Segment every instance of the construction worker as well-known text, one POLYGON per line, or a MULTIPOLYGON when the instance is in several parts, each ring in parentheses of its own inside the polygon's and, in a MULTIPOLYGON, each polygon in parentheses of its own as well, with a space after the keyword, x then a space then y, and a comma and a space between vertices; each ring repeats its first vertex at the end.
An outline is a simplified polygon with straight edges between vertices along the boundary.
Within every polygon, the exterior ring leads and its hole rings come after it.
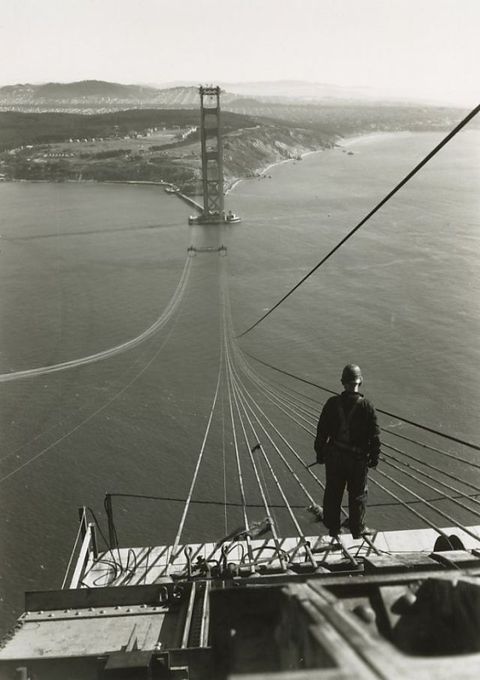
POLYGON ((341 532, 341 505, 344 492, 347 486, 349 503, 349 518, 348 522, 353 538, 375 533, 365 525, 368 468, 376 468, 379 458, 381 445, 375 407, 358 391, 363 382, 361 370, 356 364, 348 364, 343 370, 341 379, 344 389, 341 395, 329 398, 325 404, 319 419, 314 447, 318 464, 326 464, 326 483, 323 504, 323 521, 331 536, 338 536, 341 532))

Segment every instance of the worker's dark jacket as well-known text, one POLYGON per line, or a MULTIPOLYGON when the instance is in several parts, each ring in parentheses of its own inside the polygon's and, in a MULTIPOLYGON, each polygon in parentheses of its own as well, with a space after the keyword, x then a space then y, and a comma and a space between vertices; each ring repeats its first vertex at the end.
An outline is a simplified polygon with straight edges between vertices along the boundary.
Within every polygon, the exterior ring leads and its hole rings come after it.
POLYGON ((328 399, 323 408, 318 424, 314 448, 317 455, 317 462, 323 463, 325 454, 328 448, 334 447, 349 451, 357 457, 365 457, 370 466, 375 466, 378 462, 381 446, 375 409, 371 403, 360 394, 345 391, 339 396, 334 396, 328 399), (347 426, 349 436, 345 436, 345 425, 347 426), (350 413, 356 402, 358 402, 351 414, 350 413), (343 412, 344 416, 340 413, 340 406, 343 412))

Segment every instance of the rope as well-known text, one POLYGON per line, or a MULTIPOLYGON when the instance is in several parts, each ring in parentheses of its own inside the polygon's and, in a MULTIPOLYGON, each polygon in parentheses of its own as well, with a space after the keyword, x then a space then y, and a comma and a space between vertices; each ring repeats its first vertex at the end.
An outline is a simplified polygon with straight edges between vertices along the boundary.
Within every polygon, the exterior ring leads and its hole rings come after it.
POLYGON ((359 223, 325 256, 292 288, 270 309, 254 323, 239 335, 236 337, 240 338, 244 336, 256 327, 274 311, 344 244, 348 240, 391 198, 427 163, 480 111, 480 105, 474 108, 444 139, 393 188, 359 223))

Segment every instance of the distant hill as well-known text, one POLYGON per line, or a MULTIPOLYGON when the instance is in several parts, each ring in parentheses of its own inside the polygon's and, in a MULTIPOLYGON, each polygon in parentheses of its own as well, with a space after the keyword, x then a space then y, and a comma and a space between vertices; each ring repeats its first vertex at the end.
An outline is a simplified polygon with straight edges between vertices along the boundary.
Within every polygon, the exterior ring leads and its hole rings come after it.
MULTIPOLYGON (((92 80, 71 83, 50 83, 39 85, 25 84, 9 85, 0 88, 0 109, 30 112, 62 111, 72 113, 101 113, 123 109, 152 108, 193 108, 198 109, 199 98, 197 86, 184 87, 156 88, 148 86, 122 84, 92 80)), ((224 102, 235 99, 236 95, 227 95, 223 98, 224 102)))
MULTIPOLYGON (((51 111, 90 114, 137 108, 165 108, 170 109, 199 108, 198 83, 168 83, 160 86, 131 84, 122 84, 96 80, 86 80, 71 83, 21 84, 0 87, 0 110, 14 110, 26 112, 42 112, 51 111)), ((285 118, 280 108, 287 106, 306 106, 317 107, 325 105, 360 106, 424 106, 424 104, 388 100, 371 88, 349 88, 328 84, 284 80, 271 82, 222 83, 222 109, 271 116, 273 107, 279 107, 279 118, 285 118), (264 114, 261 107, 266 107, 264 114)))
POLYGON ((364 87, 345 87, 332 84, 310 82, 294 80, 244 82, 236 83, 221 83, 222 87, 233 93, 257 98, 262 101, 269 100, 285 100, 314 101, 339 100, 359 103, 363 101, 383 100, 385 102, 386 98, 373 89, 364 87))
MULTIPOLYGON (((84 115, 59 112, 37 113, 28 113, 13 111, 0 112, 0 152, 20 146, 59 142, 75 138, 108 137, 114 134, 121 137, 133 130, 139 131, 154 127, 197 126, 199 122, 198 110, 172 109, 133 109, 106 114, 84 115)), ((253 126, 257 123, 253 118, 225 111, 223 118, 223 127, 226 132, 253 126)))
POLYGON ((153 92, 155 92, 154 88, 135 85, 128 85, 95 80, 87 80, 83 81, 75 82, 65 84, 59 83, 48 83, 38 86, 36 94, 38 96, 57 98, 62 98, 66 96, 75 97, 87 96, 118 97, 124 97, 147 96, 153 92))
POLYGON ((27 84, 20 84, 0 87, 0 97, 12 100, 29 100, 42 99, 55 101, 59 100, 83 98, 119 98, 126 99, 142 97, 148 97, 154 89, 135 85, 126 85, 95 80, 87 80, 71 83, 49 83, 37 85, 27 84))
MULTIPOLYGON (((348 103, 358 105, 379 105, 434 106, 447 105, 444 103, 434 102, 424 98, 408 98, 404 96, 388 94, 384 91, 378 88, 363 86, 340 86, 335 84, 296 80, 277 80, 271 81, 234 82, 226 81, 217 83, 230 95, 239 95, 243 97, 252 98, 262 102, 305 103, 348 103)), ((174 81, 153 86, 162 89, 177 87, 194 87, 195 83, 187 81, 174 81)))

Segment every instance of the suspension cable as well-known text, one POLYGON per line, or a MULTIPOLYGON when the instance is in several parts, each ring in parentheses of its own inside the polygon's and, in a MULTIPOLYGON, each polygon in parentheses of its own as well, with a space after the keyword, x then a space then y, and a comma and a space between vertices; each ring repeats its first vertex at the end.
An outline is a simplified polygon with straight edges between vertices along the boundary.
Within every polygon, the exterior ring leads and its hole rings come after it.
MULTIPOLYGON (((479 469, 480 465, 461 457, 429 445, 398 433, 388 428, 380 428, 381 431, 400 438, 427 449, 442 454, 455 460, 466 464, 479 469)), ((388 448, 409 457, 438 472, 463 483, 477 490, 477 487, 464 480, 445 472, 440 468, 420 460, 409 454, 405 451, 383 441, 382 444, 383 448, 388 448)), ((292 411, 295 407, 299 416, 301 412, 310 414, 313 418, 314 414, 313 411, 309 411, 296 403, 295 397, 285 398, 284 403, 292 406, 292 411)), ((259 384, 262 382, 267 388, 267 383, 249 370, 250 378, 259 384)), ((468 498, 475 502, 480 502, 464 494, 468 498)), ((269 390, 273 397, 273 387, 269 390)), ((269 384, 273 386, 275 382, 269 381, 269 384)), ((286 387, 282 392, 288 394, 286 387)), ((247 371, 249 369, 248 364, 245 364, 247 371)), ((311 426, 315 425, 314 421, 311 421, 311 426)), ((280 401, 280 396, 275 397, 280 401)), ((461 491, 457 490, 458 494, 461 491)))
POLYGON ((296 415, 309 425, 313 424, 312 422, 300 414, 293 407, 288 405, 285 400, 275 395, 273 391, 269 388, 254 374, 250 372, 244 367, 243 369, 249 377, 263 392, 269 401, 276 404, 279 409, 301 428, 309 434, 313 434, 311 430, 291 415, 292 410, 296 415), (277 402, 283 403, 287 410, 279 406, 277 402))
POLYGON ((79 422, 70 429, 29 459, 7 474, 0 478, 0 483, 5 481, 30 464, 56 447, 56 446, 93 419, 98 415, 105 410, 133 385, 146 371, 152 364, 168 342, 177 322, 177 317, 158 348, 144 366, 137 372, 133 376, 128 382, 118 389, 114 395, 79 422))
POLYGON ((359 223, 325 256, 292 288, 271 308, 247 329, 237 336, 239 338, 243 337, 257 326, 273 312, 321 266, 349 239, 395 194, 427 163, 480 111, 480 105, 478 105, 431 151, 393 188, 359 223))
MULTIPOLYGON (((432 465, 415 457, 400 449, 385 442, 383 442, 383 448, 387 448, 404 455, 439 473, 461 482, 463 482, 467 485, 476 490, 476 486, 445 472, 437 466, 432 465)), ((480 504, 480 501, 467 494, 463 493, 458 489, 441 481, 442 480, 434 479, 438 482, 461 497, 466 498, 474 503, 480 504)), ((288 415, 286 411, 279 406, 273 399, 281 401, 280 397, 274 395, 273 391, 269 389, 269 394, 272 394, 272 399, 267 395, 270 400, 277 405, 280 410, 288 415)), ((399 460, 392 456, 391 457, 395 460, 417 471, 421 474, 427 474, 414 466, 399 460)), ((259 380, 256 375, 250 373, 250 379, 255 381, 260 387, 260 382, 265 382, 259 380)), ((470 510, 470 508, 463 506, 465 510, 470 510)), ((392 432, 387 430, 388 433, 395 434, 392 432)), ((408 438, 411 442, 415 441, 408 438)), ((311 421, 312 426, 315 424, 311 421)))
MULTIPOLYGON (((253 382, 265 393, 265 389, 261 386, 265 383, 253 372, 243 356, 243 351, 239 348, 238 343, 234 342, 234 351, 238 362, 242 369, 250 379, 253 382)), ((324 486, 315 473, 307 466, 303 460, 291 445, 261 409, 255 401, 257 407, 269 424, 281 438, 296 458, 321 487, 324 488, 324 486)), ((310 434, 313 434, 287 412, 282 411, 299 426, 310 434)), ((274 404, 281 410, 283 410, 278 404, 274 404)), ((231 336, 233 341, 234 337, 232 331, 231 336)), ((266 395, 271 402, 273 400, 267 395, 266 395)))
POLYGON ((251 405, 252 403, 257 410, 268 423, 281 438, 282 440, 302 464, 304 464, 299 455, 296 453, 294 448, 273 424, 255 399, 238 377, 238 379, 249 400, 245 400, 248 409, 257 422, 279 456, 306 496, 312 505, 315 501, 284 456, 265 427, 261 422, 251 405))
MULTIPOLYGON (((413 456, 405 451, 383 441, 383 448, 387 448, 404 455, 422 464, 427 467, 458 481, 462 482, 468 486, 477 490, 476 486, 468 482, 446 472, 437 466, 432 465, 413 456)), ((433 447, 431 447, 420 442, 417 442, 411 438, 398 435, 403 439, 411 442, 439 452, 466 463, 470 465, 470 461, 457 457, 433 447)), ((459 489, 449 486, 437 479, 437 481, 453 491, 475 503, 480 503, 479 501, 466 494, 462 494, 459 489)), ((267 384, 249 370, 250 379, 255 381, 259 386, 261 381, 265 385, 267 384)), ((383 431, 393 435, 398 434, 393 431, 385 428, 379 428, 383 431)), ((269 389, 269 393, 272 394, 273 399, 277 399, 281 401, 280 397, 274 395, 273 391, 269 389)), ((248 364, 246 364, 245 370, 248 370, 248 364)), ((279 407, 285 414, 287 412, 279 407)), ((310 422, 313 427, 315 422, 310 422)), ((302 410, 300 406, 295 408, 302 410)), ((478 465, 472 464, 476 467, 478 465)), ((412 469, 418 469, 413 467, 412 467, 412 469)), ((298 422, 294 419, 295 422, 298 422)))
MULTIPOLYGON (((419 482, 424 484, 433 490, 440 494, 440 498, 443 500, 451 500, 461 507, 465 510, 474 514, 480 516, 480 513, 470 508, 453 497, 443 493, 437 488, 418 480, 419 482)), ((435 479, 435 481, 452 491, 460 495, 459 497, 468 499, 476 503, 480 503, 477 499, 472 498, 466 494, 463 493, 458 489, 441 481, 442 480, 435 479)), ((416 467, 402 461, 398 461, 395 457, 391 456, 390 457, 423 475, 426 476, 426 473, 417 468, 416 467)), ((400 453, 404 453, 406 455, 403 451, 385 443, 383 447, 392 449, 400 453)), ((442 474, 442 470, 434 466, 429 465, 421 461, 417 461, 434 469, 442 474)), ((416 478, 412 475, 409 475, 413 478, 416 478)), ((463 529, 465 527, 458 525, 463 529)), ((452 476, 452 478, 457 479, 452 476)), ((279 407, 282 411, 281 407, 279 407)))
POLYGON ((247 552, 251 567, 255 570, 255 561, 253 555, 250 534, 250 529, 247 511, 246 499, 241 466, 238 440, 234 414, 233 409, 233 402, 231 380, 230 375, 227 375, 227 385, 229 401, 229 407, 232 430, 233 442, 234 446, 239 484, 242 506, 243 519, 246 532, 247 552))
POLYGON ((296 404, 299 411, 314 417, 318 417, 318 410, 321 405, 321 403, 296 390, 270 378, 267 379, 254 372, 244 357, 244 353, 237 345, 237 350, 242 364, 249 372, 279 394, 283 395, 285 401, 292 404, 296 404))
MULTIPOLYGON (((171 567, 176 556, 175 553, 178 547, 185 521, 188 511, 202 460, 216 405, 218 397, 222 371, 222 359, 221 357, 217 380, 217 383, 211 408, 204 436, 200 451, 195 468, 186 502, 184 508, 177 532, 171 552, 170 557, 165 568, 165 572, 168 572, 169 568, 171 567)), ((223 353, 223 346, 222 348, 222 355, 223 353)))
POLYGON ((233 395, 234 401, 241 426, 247 450, 257 482, 264 506, 267 517, 269 521, 277 554, 280 561, 281 566, 283 570, 286 568, 285 559, 283 555, 277 531, 276 524, 273 519, 258 472, 257 466, 254 459, 252 451, 252 446, 249 440, 243 419, 242 420, 238 396, 235 390, 233 390, 233 395))
MULTIPOLYGON (((479 491, 477 485, 457 476, 447 472, 441 468, 424 461, 405 451, 385 442, 382 442, 382 448, 386 448, 401 454, 414 461, 439 473, 464 485, 469 487, 477 492, 479 491)), ((473 502, 477 502, 473 497, 468 496, 473 502)))
MULTIPOLYGON (((369 477, 369 480, 383 491, 393 498, 406 510, 407 510, 423 521, 425 524, 433 529, 439 534, 447 538, 449 537, 443 530, 431 521, 424 515, 412 507, 410 503, 405 501, 392 491, 386 487, 377 480, 373 478, 369 477)), ((396 480, 392 478, 388 475, 377 470, 380 474, 396 484, 396 480)), ((423 502, 427 502, 419 496, 416 496, 418 501, 423 502)), ((409 491, 409 489, 398 483, 398 485, 407 491, 409 491)))
MULTIPOLYGON (((268 417, 249 392, 250 400, 263 417, 282 440, 296 458, 322 489, 326 487, 309 466, 307 466, 302 458, 290 443, 268 417)), ((267 431, 261 425, 270 441, 275 447, 281 458, 291 473, 299 484, 309 500, 314 505, 316 504, 313 498, 306 489, 285 458, 278 449, 273 442, 267 431)), ((265 390, 259 382, 257 385, 267 398, 270 401, 281 411, 303 429, 312 434, 312 432, 308 430, 292 416, 289 412, 284 410, 265 390)), ((255 383, 255 376, 247 373, 248 377, 255 383)), ((241 360, 244 365, 242 370, 246 371, 247 365, 242 358, 241 360)), ((342 507, 341 512, 346 517, 348 512, 342 507)), ((249 409, 253 412, 249 404, 249 409)), ((258 422, 258 417, 254 414, 258 422)))
MULTIPOLYGON (((407 487, 384 472, 379 471, 379 474, 386 477, 395 484, 405 490, 423 503, 433 511, 452 522, 457 527, 477 540, 480 541, 480 536, 479 536, 466 527, 458 523, 450 514, 446 513, 435 506, 424 498, 407 487)), ((423 482, 412 475, 401 469, 393 463, 387 463, 391 466, 400 471, 407 476, 414 479, 425 486, 430 486, 425 482, 423 482)), ((444 498, 451 500, 451 498, 443 494, 444 498)), ((429 487, 437 491, 434 487, 429 487)))
MULTIPOLYGON (((302 542, 306 544, 306 539, 294 514, 290 506, 287 498, 280 483, 266 454, 264 447, 261 443, 255 428, 247 412, 246 405, 248 406, 248 402, 243 394, 241 389, 236 381, 234 376, 234 387, 241 398, 241 405, 245 416, 249 424, 251 431, 259 443, 259 449, 267 465, 278 490, 284 502, 285 506, 296 529, 299 537, 302 542)), ((306 546, 307 553, 314 566, 316 567, 316 562, 308 546, 306 546)))
MULTIPOLYGON (((241 406, 245 416, 249 422, 250 428, 254 436, 258 439, 253 426, 246 412, 241 393, 236 386, 234 372, 228 344, 226 342, 226 360, 235 403, 237 411, 251 463, 257 481, 264 505, 268 520, 269 520, 275 546, 275 551, 278 557, 282 570, 286 570, 287 566, 285 559, 284 551, 282 551, 281 544, 279 540, 276 525, 271 515, 262 484, 261 484, 251 445, 249 441, 243 418, 242 417, 240 407, 241 406)), ((265 489, 266 492, 266 484, 264 479, 265 489)))
POLYGON ((191 259, 187 257, 178 285, 167 305, 158 319, 148 328, 138 336, 117 346, 102 351, 95 354, 64 362, 58 364, 19 371, 4 374, 0 374, 0 382, 5 382, 48 374, 90 364, 99 361, 110 358, 131 349, 136 347, 155 334, 164 327, 176 311, 183 297, 188 281, 191 265, 191 259))
POLYGON ((225 534, 228 534, 228 524, 227 501, 227 488, 226 465, 226 457, 225 434, 225 419, 224 394, 222 394, 221 405, 222 438, 222 452, 223 474, 224 500, 224 514, 225 530, 225 534))
MULTIPOLYGON (((435 524, 429 523, 427 519, 420 513, 419 513, 413 509, 408 507, 406 503, 402 501, 392 492, 387 489, 376 480, 372 479, 371 481, 378 486, 398 500, 403 506, 408 508, 408 509, 419 517, 424 521, 428 523, 437 531, 441 531, 435 524)), ((411 492, 398 482, 392 478, 386 475, 392 481, 403 488, 408 491, 417 498, 420 502, 425 503, 436 510, 427 500, 420 496, 411 492)), ((440 490, 434 487, 430 487, 435 491, 440 494, 441 499, 455 500, 446 494, 442 494, 440 490)), ((469 530, 458 524, 450 515, 446 515, 449 520, 453 522, 463 530, 465 530, 468 534, 469 530)), ((469 511, 470 509, 465 506, 457 501, 457 504, 460 504, 463 509, 469 511)), ((445 486, 448 486, 438 480, 437 481, 445 486)), ((475 535, 477 534, 473 534, 474 538, 479 538, 475 535)), ((418 480, 421 483, 425 484, 425 483, 418 480)), ((282 410, 281 407, 277 406, 282 410)), ((385 474, 384 472, 380 474, 385 474)), ((412 478, 414 476, 410 475, 412 478)), ((399 467, 398 469, 401 471, 399 467)))
MULTIPOLYGON (((256 567, 251 544, 250 529, 247 511, 246 497, 240 460, 240 453, 233 407, 232 389, 230 372, 227 369, 226 376, 229 409, 237 470, 242 506, 243 519, 246 532, 247 552, 251 568, 255 571, 256 567)), ((227 359, 228 357, 228 346, 226 334, 226 318, 225 293, 222 297, 222 311, 223 333, 224 355, 227 359)), ((224 273, 224 268, 222 268, 222 276, 224 273)), ((228 358, 225 364, 228 366, 228 358)))
MULTIPOLYGON (((432 528, 438 533, 448 538, 445 532, 440 529, 437 525, 429 520, 426 516, 410 506, 410 504, 402 500, 399 496, 372 477, 371 482, 376 486, 377 486, 394 499, 407 510, 422 520, 426 524, 432 528)), ((391 481, 413 495, 418 501, 428 505, 433 509, 436 510, 435 506, 432 506, 427 500, 412 492, 399 482, 385 473, 379 472, 384 476, 391 481)), ((449 516, 448 519, 457 525, 456 521, 449 516)), ((441 494, 441 499, 445 498, 445 494, 441 494)))
MULTIPOLYGON (((291 418, 294 422, 308 433, 312 435, 312 431, 298 420, 299 419, 308 425, 312 423, 310 420, 298 412, 298 409, 296 409, 278 396, 274 394, 271 389, 263 386, 261 388, 268 399, 274 403, 279 402, 284 404, 284 408, 279 406, 280 410, 291 418), (298 417, 294 417, 291 414, 292 411, 298 417)), ((257 385, 260 388, 261 383, 258 382, 257 385)))
POLYGON ((421 441, 416 440, 388 428, 382 428, 383 431, 387 433, 397 437, 415 444, 421 447, 432 451, 453 459, 464 463, 476 468, 480 468, 480 465, 462 457, 447 451, 438 448, 421 441))
MULTIPOLYGON (((276 426, 272 422, 265 413, 258 405, 258 403, 253 400, 257 408, 261 413, 264 418, 284 442, 297 459, 308 472, 323 489, 324 485, 313 471, 312 469, 307 466, 304 461, 298 453, 294 448, 282 434, 276 426)), ((289 413, 285 411, 276 403, 264 392, 265 396, 281 411, 297 424, 299 424, 289 413)), ((306 430, 311 434, 311 431, 306 430)))
MULTIPOLYGON (((370 480, 374 485, 379 487, 383 491, 394 499, 407 510, 419 518, 438 533, 448 538, 447 534, 441 530, 438 526, 429 520, 421 513, 404 501, 395 493, 383 485, 377 480, 371 477, 370 480)), ((409 490, 394 479, 384 473, 380 473, 409 492, 409 490)), ((419 502, 428 503, 425 499, 411 492, 418 500, 419 502)), ((442 499, 444 496, 442 493, 442 499)))
MULTIPOLYGON (((252 402, 256 408, 279 435, 298 459, 300 458, 293 448, 278 430, 271 422, 247 390, 246 393, 249 399, 244 399, 248 409, 281 459, 312 505, 315 504, 315 500, 308 491, 284 456, 264 425, 260 420, 251 405, 252 402)), ((309 544, 292 509, 294 507, 288 500, 276 476, 272 466, 262 445, 260 448, 279 490, 284 499, 285 505, 296 528, 300 540, 293 554, 294 554, 304 545, 307 556, 314 567, 318 566, 309 544)), ((245 391, 245 385, 241 388, 245 391)))
POLYGON ((259 386, 262 385, 262 388, 283 403, 288 408, 295 411, 298 417, 309 424, 311 423, 311 418, 318 417, 318 413, 314 413, 313 409, 308 409, 295 398, 292 399, 286 390, 279 390, 277 386, 272 382, 263 379, 252 371, 246 362, 242 359, 243 371, 249 376, 251 380, 259 386), (284 395, 287 392, 287 396, 284 395))
MULTIPOLYGON (((376 412, 383 414, 419 428, 420 429, 437 435, 448 440, 458 443, 472 449, 480 451, 480 445, 466 441, 439 431, 388 411, 376 407, 376 412)), ((304 383, 322 390, 333 395, 337 395, 339 393, 330 389, 274 366, 246 352, 245 354, 260 363, 278 372, 288 376, 300 382, 304 383)))
MULTIPOLYGON (((441 494, 440 500, 451 500, 465 510, 480 517, 480 511, 472 509, 459 501, 458 498, 465 498, 475 503, 480 504, 479 500, 463 492, 447 483, 433 477, 433 481, 434 481, 440 484, 457 495, 456 497, 444 494, 439 490, 425 483, 425 485, 441 494)), ((390 460, 393 460, 411 470, 428 479, 432 479, 427 472, 417 467, 390 454, 384 454, 385 461, 390 464, 390 460)), ((418 477, 411 476, 421 483, 424 484, 418 477)))

